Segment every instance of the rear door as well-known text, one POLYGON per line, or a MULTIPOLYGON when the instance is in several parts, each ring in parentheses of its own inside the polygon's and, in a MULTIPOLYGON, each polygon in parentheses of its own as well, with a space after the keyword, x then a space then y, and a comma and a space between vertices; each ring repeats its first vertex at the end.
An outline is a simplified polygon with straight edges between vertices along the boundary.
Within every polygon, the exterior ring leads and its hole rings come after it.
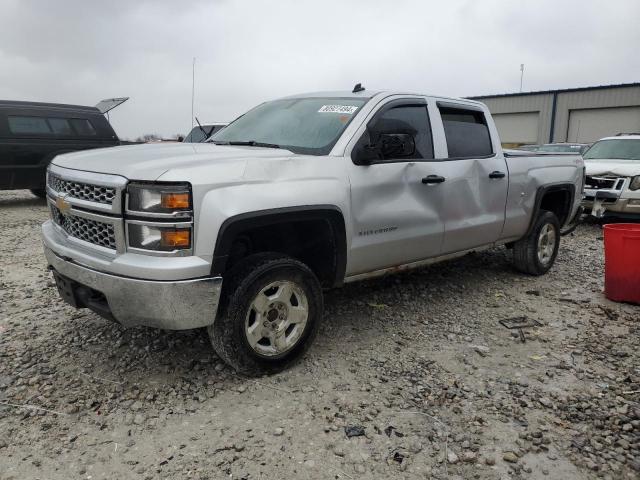
POLYGON ((461 251, 493 243, 500 238, 505 219, 505 208, 508 189, 508 174, 506 162, 500 146, 496 131, 482 107, 472 104, 439 101, 437 105, 440 121, 440 136, 446 143, 446 158, 442 158, 440 174, 447 179, 442 185, 445 197, 443 204, 444 230, 443 254, 461 251))
POLYGON ((398 134, 410 136, 415 145, 413 151, 388 156, 374 160, 368 165, 356 165, 351 158, 346 158, 351 189, 351 211, 353 230, 347 275, 352 275, 403 264, 435 256, 440 252, 444 231, 441 213, 443 201, 441 185, 436 182, 428 184, 422 182, 427 176, 437 174, 439 162, 433 162, 434 152, 431 128, 426 99, 418 98, 397 98, 389 100, 367 119, 356 136, 359 144, 375 144, 380 142, 381 136, 398 134))

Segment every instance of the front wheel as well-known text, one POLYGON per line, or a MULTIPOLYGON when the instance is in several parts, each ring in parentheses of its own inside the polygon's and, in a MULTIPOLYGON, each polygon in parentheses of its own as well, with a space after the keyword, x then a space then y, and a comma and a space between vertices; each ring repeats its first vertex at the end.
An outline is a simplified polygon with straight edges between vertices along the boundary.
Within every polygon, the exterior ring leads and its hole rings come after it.
POLYGON ((533 275, 543 275, 553 266, 558 252, 560 239, 560 226, 557 216, 552 212, 542 210, 539 215, 530 234, 516 242, 513 247, 513 259, 514 265, 519 271, 533 275))
POLYGON ((208 330, 213 347, 221 358, 239 372, 254 375, 279 372, 301 357, 311 344, 317 332, 323 313, 323 295, 318 279, 306 265, 292 258, 276 254, 258 254, 244 260, 226 277, 220 313, 214 324, 208 330))

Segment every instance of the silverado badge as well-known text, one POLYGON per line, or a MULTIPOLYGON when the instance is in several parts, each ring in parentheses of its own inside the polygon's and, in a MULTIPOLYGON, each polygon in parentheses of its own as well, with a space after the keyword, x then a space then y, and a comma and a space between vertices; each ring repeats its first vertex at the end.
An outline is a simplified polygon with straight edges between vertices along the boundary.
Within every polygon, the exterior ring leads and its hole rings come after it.
POLYGON ((60 212, 64 215, 65 215, 69 212, 71 208, 71 203, 66 200, 67 194, 60 194, 56 199, 56 206, 60 212))

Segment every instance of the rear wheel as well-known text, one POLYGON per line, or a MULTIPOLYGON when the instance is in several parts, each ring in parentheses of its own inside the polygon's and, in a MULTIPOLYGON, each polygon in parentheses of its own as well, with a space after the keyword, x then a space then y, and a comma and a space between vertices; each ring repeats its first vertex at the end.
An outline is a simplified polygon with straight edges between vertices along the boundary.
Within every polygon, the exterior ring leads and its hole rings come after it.
POLYGON ((516 242, 513 247, 513 261, 516 268, 522 272, 534 275, 541 275, 545 273, 553 266, 558 252, 560 239, 560 227, 559 222, 555 214, 551 212, 542 210, 540 213, 532 230, 529 235, 516 242))
POLYGON ((43 188, 39 188, 41 189, 30 189, 30 192, 34 195, 40 198, 45 198, 46 196, 46 190, 43 188))
POLYGON ((277 254, 257 254, 244 260, 225 277, 223 298, 220 306, 221 310, 214 324, 208 328, 213 347, 221 358, 239 372, 252 375, 276 372, 285 368, 301 357, 311 344, 317 332, 323 311, 322 290, 316 277, 308 267, 295 259, 277 254))

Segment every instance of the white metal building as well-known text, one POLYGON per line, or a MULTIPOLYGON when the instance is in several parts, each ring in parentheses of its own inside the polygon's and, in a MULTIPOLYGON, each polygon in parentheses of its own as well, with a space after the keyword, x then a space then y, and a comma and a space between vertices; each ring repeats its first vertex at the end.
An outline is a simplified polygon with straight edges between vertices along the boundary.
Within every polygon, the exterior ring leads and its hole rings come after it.
POLYGON ((603 137, 623 132, 640 132, 640 83, 623 84, 569 89, 470 97, 486 104, 491 111, 504 144, 535 144, 559 142, 591 143, 603 137))

